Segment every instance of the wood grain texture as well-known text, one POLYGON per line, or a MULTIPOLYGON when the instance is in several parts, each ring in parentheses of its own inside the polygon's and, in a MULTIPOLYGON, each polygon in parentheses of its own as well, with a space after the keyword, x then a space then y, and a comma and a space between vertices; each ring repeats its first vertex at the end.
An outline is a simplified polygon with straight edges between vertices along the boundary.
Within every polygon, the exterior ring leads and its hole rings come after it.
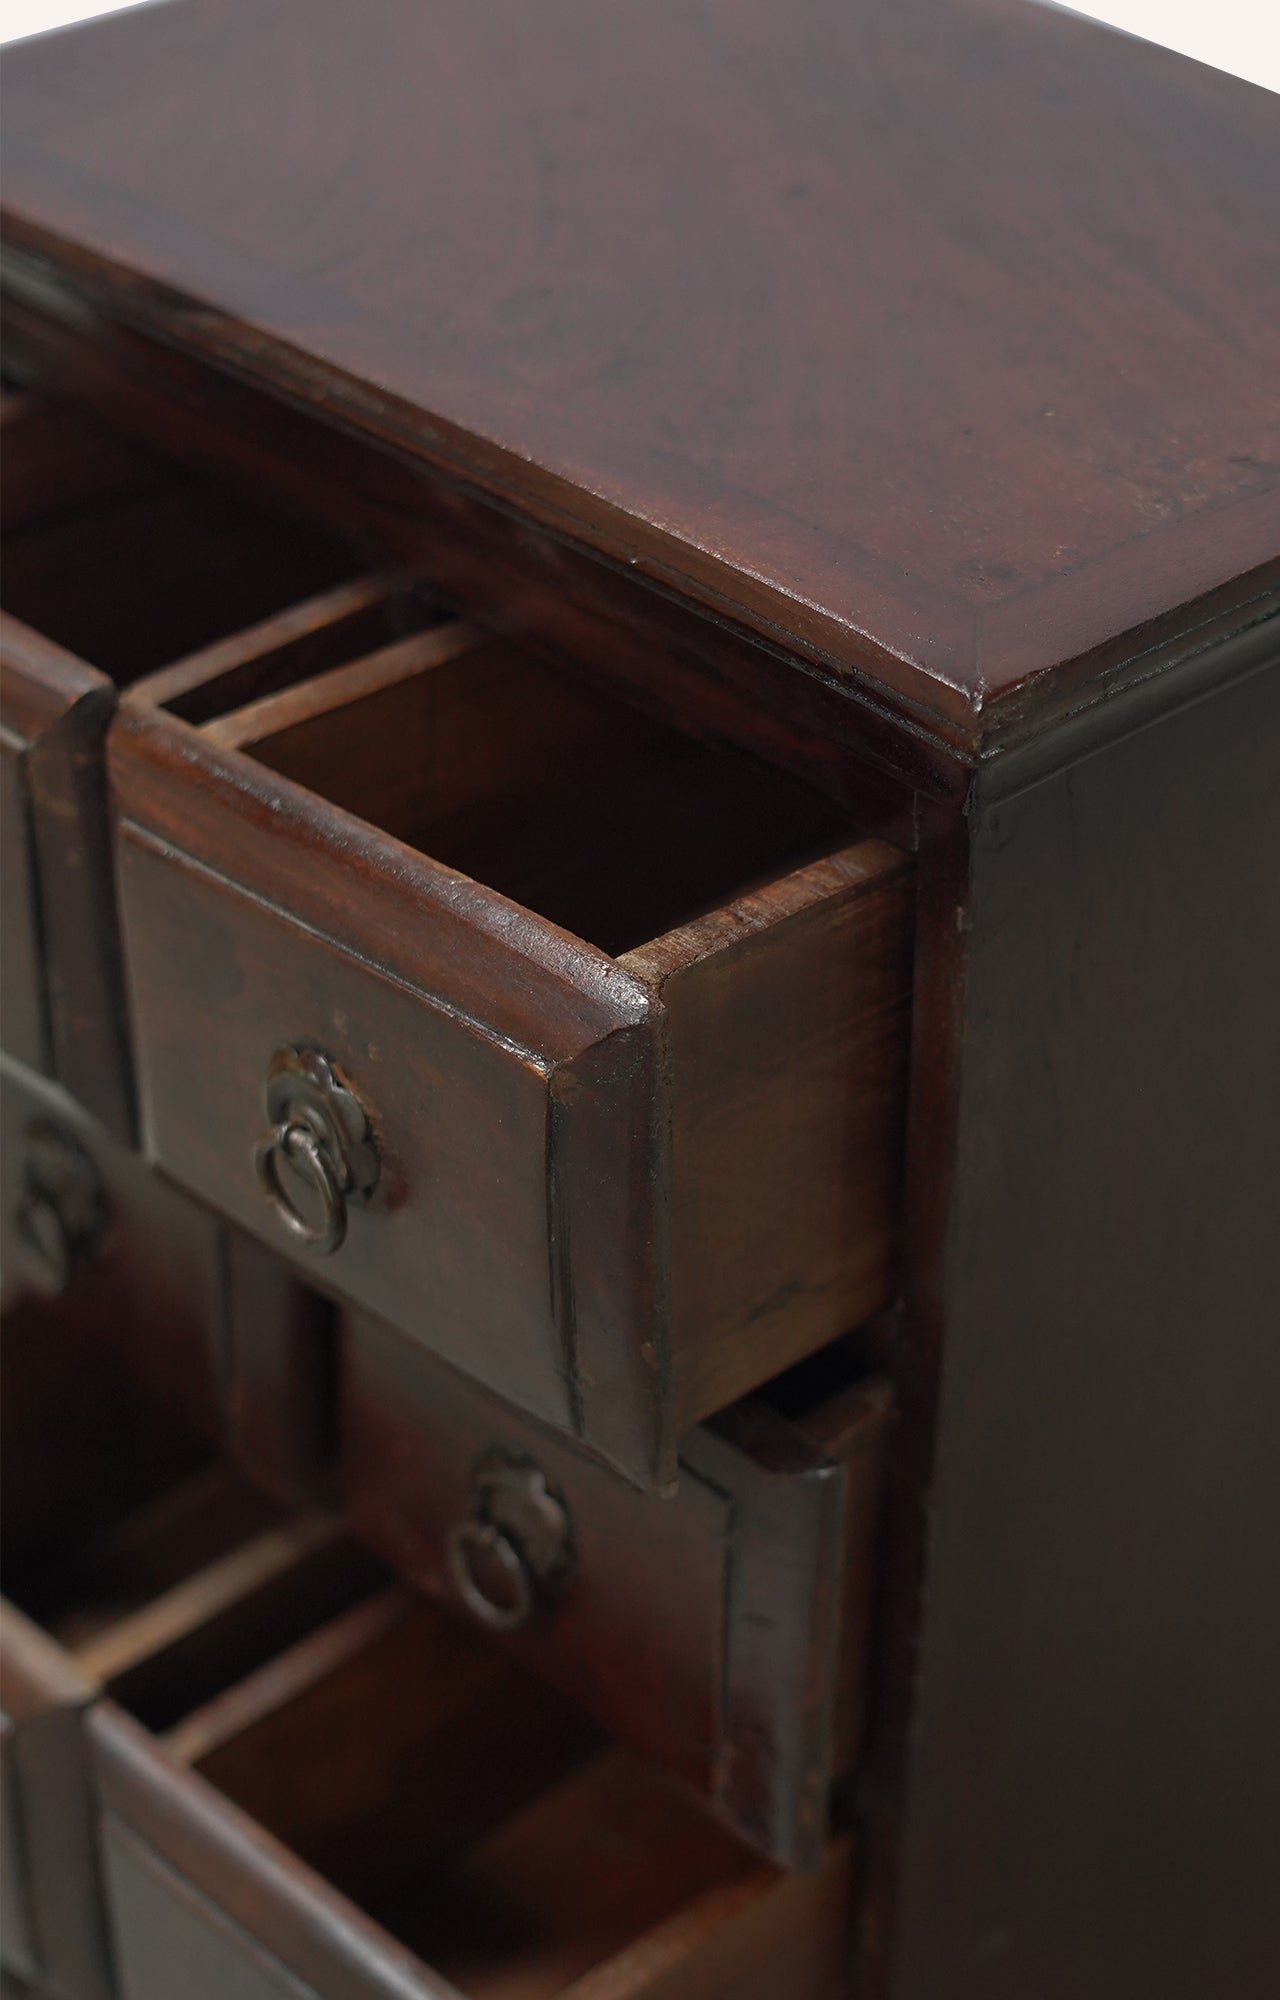
POLYGON ((357 1530, 403 1576, 441 1601, 459 1603, 447 1556, 447 1535, 473 1513, 473 1469, 488 1451, 533 1460, 569 1510, 574 1548, 571 1575, 528 1626, 503 1641, 514 1655, 578 1699, 602 1724, 706 1796, 741 1837, 782 1865, 814 1868, 827 1848, 831 1792, 856 1761, 867 1655, 869 1575, 875 1548, 887 1402, 883 1383, 865 1383, 786 1418, 756 1398, 682 1441, 679 1491, 664 1501, 639 1493, 421 1353, 403 1334, 360 1313, 342 1317, 342 1469, 345 1501, 357 1530))
POLYGON ((956 1166, 937 1301, 945 1338, 911 1764, 907 1774, 894 2000, 1128 2000, 1137 1992, 1194 2000, 1211 1988, 1263 1995, 1280 1979, 1273 1859, 1280 1850, 1280 1771, 1269 1749, 1280 1733, 1280 1625, 1273 1528, 1280 1506, 1272 1415, 1280 1390, 1275 1144, 1280 1018, 1268 999, 1280 980, 1274 747, 1280 724, 1280 673, 1273 644, 1219 692, 1079 755, 1063 769, 1025 787, 993 770, 973 823, 958 1075, 956 1166))
POLYGON ((220 712, 240 708, 297 680, 317 673, 409 632, 418 621, 430 622, 429 608, 416 604, 406 585, 384 575, 357 577, 278 612, 142 677, 127 691, 134 704, 168 708, 191 723, 204 724, 220 712))
POLYGON ((677 1420, 683 1428, 726 1406, 747 1382, 762 1382, 868 1316, 890 1292, 898 1204, 913 910, 910 858, 875 842, 866 842, 775 881, 621 959, 662 1003, 670 1117, 671 1336, 677 1420))
POLYGON ((577 0, 547 9, 381 0, 375 33, 357 0, 197 0, 192 6, 110 21, 11 55, 5 173, 12 232, 41 258, 43 282, 110 298, 114 311, 207 354, 229 351, 256 377, 455 470, 686 594, 906 696, 928 718, 982 735, 1007 711, 1052 699, 1059 669, 1178 605, 1186 606, 1276 555, 1273 382, 1280 309, 1272 233, 1279 114, 1267 93, 1054 11, 997 0, 922 0, 853 13, 829 0, 676 1, 607 15, 577 0))
POLYGON ((569 1507, 575 1544, 573 1583, 566 1598, 510 1643, 513 1653, 585 1704, 603 1723, 704 1791, 715 1784, 723 1729, 721 1673, 726 1637, 729 1549, 734 1515, 731 1495, 696 1477, 682 1480, 676 1497, 656 1504, 429 1357, 397 1330, 352 1310, 342 1315, 341 1455, 344 1498, 358 1531, 413 1584, 458 1607, 444 1544, 449 1531, 472 1513, 472 1468, 485 1450, 498 1449, 533 1457, 569 1507))
POLYGON ((298 1041, 326 1050, 364 1099, 381 1153, 381 1187, 351 1211, 347 1242, 316 1280, 368 1306, 533 1415, 571 1431, 640 1485, 671 1481, 679 1432, 842 1331, 885 1299, 891 1280, 909 981, 910 867, 898 851, 872 841, 847 849, 841 816, 778 774, 690 739, 502 643, 477 646, 445 624, 195 731, 174 717, 127 703, 110 738, 128 973, 147 1146, 168 1172, 248 1230, 289 1248, 251 1170, 271 1053, 298 1041), (681 927, 628 955, 603 950, 674 921, 681 927), (203 1060, 190 1061, 191 1019, 204 1020, 203 1060))
MULTIPOLYGON (((249 495, 271 493, 281 507, 360 540, 373 564, 385 564, 389 551, 454 606, 522 644, 618 685, 636 703, 696 735, 733 744, 807 780, 858 819, 872 799, 883 816, 896 802, 884 774, 893 773, 935 795, 956 798, 967 785, 963 729, 936 738, 915 726, 896 728, 888 694, 847 676, 795 671, 795 654, 667 591, 640 586, 625 550, 608 559, 519 514, 493 495, 337 423, 333 410, 299 405, 126 326, 81 298, 72 302, 42 289, 39 309, 0 286, 0 319, 7 350, 21 355, 23 367, 58 395, 109 414, 112 421, 204 474, 213 474, 249 495)), ((6 269, 23 261, 10 250, 6 269)))
MULTIPOLYGON (((95 1711, 90 1729, 102 1797, 113 1916, 128 2000, 151 2000, 159 1982, 202 1993, 301 1994, 333 2000, 452 2000, 460 1988, 473 2000, 644 2000, 645 1995, 736 2000, 770 1991, 762 1979, 795 1962, 798 1994, 821 2000, 837 1991, 848 1938, 851 1855, 842 1842, 816 1877, 782 1877, 762 1866, 647 1768, 617 1749, 590 1756, 580 1732, 559 1739, 515 1697, 519 1678, 484 1665, 484 1650, 440 1648, 434 1617, 420 1606, 325 1676, 209 1755, 205 1777, 181 1769, 110 1703, 95 1711), (394 1838, 379 1816, 390 1798, 394 1838), (316 1741, 331 1749, 317 1769, 316 1741), (332 1754, 343 1743, 362 1754, 332 1754)), ((328 1633, 316 1634, 321 1661, 333 1664, 328 1633)))

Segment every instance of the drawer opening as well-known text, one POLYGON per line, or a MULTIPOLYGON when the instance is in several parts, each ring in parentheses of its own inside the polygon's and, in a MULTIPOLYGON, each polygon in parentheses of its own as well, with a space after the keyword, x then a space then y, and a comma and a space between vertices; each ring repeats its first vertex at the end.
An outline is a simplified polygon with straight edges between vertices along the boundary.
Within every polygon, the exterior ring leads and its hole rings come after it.
POLYGON ((394 1589, 354 1609, 168 1739, 168 1753, 191 1767, 400 1944, 474 2000, 551 2000, 700 1898, 775 1876, 660 1774, 596 1733, 576 1710, 455 1619, 394 1589))
POLYGON ((17 397, 4 413, 2 509, 6 532, 2 598, 5 611, 125 687, 159 667, 349 578, 357 564, 336 544, 139 452, 78 412, 17 397))
POLYGON ((501 643, 480 641, 467 631, 465 646, 444 650, 407 675, 400 660, 356 687, 341 674, 314 683, 296 703, 215 724, 215 741, 249 751, 257 760, 360 818, 614 955, 662 935, 767 881, 847 845, 858 833, 833 806, 795 781, 741 754, 688 736, 598 687, 501 643))
POLYGON ((448 616, 440 606, 421 595, 407 578, 374 574, 350 579, 167 665, 134 684, 129 697, 135 702, 165 708, 187 722, 201 726, 231 710, 251 717, 263 703, 299 682, 326 673, 366 654, 400 644, 440 624, 448 616))
MULTIPOLYGON (((30 1445, 5 1455, 0 1550, 6 1598, 71 1656, 88 1683, 108 1689, 120 1704, 151 1728, 161 1728, 212 1689, 244 1673, 319 1620, 366 1592, 384 1571, 326 1512, 291 1512, 255 1490, 235 1469, 216 1460, 194 1461, 176 1477, 154 1453, 155 1472, 143 1484, 106 1449, 78 1455, 75 1396, 63 1398, 68 1421, 42 1421, 30 1445), (23 1491, 24 1471, 51 1461, 67 1500, 50 1509, 41 1489, 23 1491), (67 1479, 72 1463, 90 1476, 67 1479)), ((20 1384, 6 1383, 5 1437, 15 1436, 22 1418, 20 1384)), ((135 1431, 122 1431, 120 1458, 147 1458, 146 1448, 135 1431)), ((6 1365, 13 1323, 6 1321, 6 1365)))

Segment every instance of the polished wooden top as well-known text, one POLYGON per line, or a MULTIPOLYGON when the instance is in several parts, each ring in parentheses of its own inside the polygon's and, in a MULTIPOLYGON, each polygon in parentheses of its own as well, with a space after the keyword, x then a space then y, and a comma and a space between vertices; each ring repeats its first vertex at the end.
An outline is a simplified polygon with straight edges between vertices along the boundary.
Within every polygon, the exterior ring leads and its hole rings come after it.
POLYGON ((1178 605, 1192 628, 1210 591, 1246 603, 1280 544, 1280 98, 1030 0, 500 0, 176 0, 19 46, 6 57, 5 182, 9 238, 52 257, 58 283, 103 288, 127 315, 189 345, 233 353, 237 367, 443 464, 671 588, 883 690, 927 727, 982 733, 1062 711, 1064 687, 1095 691, 1146 643, 1141 628, 1178 605))

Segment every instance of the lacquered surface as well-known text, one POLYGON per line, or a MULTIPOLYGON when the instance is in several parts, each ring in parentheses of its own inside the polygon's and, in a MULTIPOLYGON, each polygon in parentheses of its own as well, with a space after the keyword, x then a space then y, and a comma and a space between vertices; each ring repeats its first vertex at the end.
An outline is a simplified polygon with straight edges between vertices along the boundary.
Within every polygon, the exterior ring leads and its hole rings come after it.
POLYGON ((1280 105, 1266 92, 1025 0, 663 0, 602 10, 581 0, 525 8, 510 0, 185 0, 21 47, 7 59, 6 198, 28 247, 62 237, 107 259, 109 288, 131 273, 126 311, 195 345, 234 350, 236 364, 458 469, 580 537, 759 628, 874 678, 942 721, 1054 698, 1056 676, 1034 677, 1241 576, 1280 547, 1275 383, 1280 370, 1280 105))

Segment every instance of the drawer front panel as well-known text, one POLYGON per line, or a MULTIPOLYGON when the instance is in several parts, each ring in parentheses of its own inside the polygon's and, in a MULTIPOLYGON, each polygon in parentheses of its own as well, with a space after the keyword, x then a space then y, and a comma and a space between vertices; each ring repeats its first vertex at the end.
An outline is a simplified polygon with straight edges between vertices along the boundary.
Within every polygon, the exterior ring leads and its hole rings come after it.
POLYGON ((463 1605, 449 1553, 450 1536, 472 1516, 476 1465, 489 1454, 535 1463, 568 1510, 572 1548, 567 1587, 532 1606, 528 1624, 505 1635, 517 1654, 591 1709, 601 1721, 706 1793, 714 1789, 723 1728, 721 1674, 725 1648, 733 1506, 730 1495, 684 1474, 674 1498, 652 1501, 416 1350, 397 1330, 363 1315, 346 1313, 341 1331, 341 1460, 344 1498, 357 1530, 401 1573, 436 1597, 463 1605))
POLYGON ((603 1724, 695 1787, 759 1850, 788 1865, 814 1866, 826 1841, 830 1792, 856 1759, 887 1395, 877 1380, 833 1396, 802 1422, 789 1422, 756 1398, 683 1441, 678 1491, 665 1500, 637 1492, 428 1358, 389 1325, 349 1311, 343 1315, 341 1448, 344 1497, 358 1533, 415 1586, 471 1614, 528 1665, 574 1696, 603 1724))
POLYGON ((128 975, 147 1146, 167 1171, 267 1240, 313 1249, 323 1286, 372 1309, 531 1415, 571 1432, 642 1487, 673 1484, 679 1434, 832 1340, 879 1306, 891 1281, 910 975, 911 873, 907 857, 871 839, 811 857, 804 842, 843 834, 778 788, 773 774, 725 772, 717 754, 562 681, 516 652, 441 626, 195 728, 126 701, 110 739, 128 975), (561 771, 541 707, 552 699, 574 721, 561 771), (323 1102, 295 1111, 298 1069, 323 1102))
POLYGON ((552 1422, 570 1424, 564 1332, 557 1320, 548 1226, 549 1086, 537 1057, 501 1045, 441 1006, 212 875, 130 838, 122 848, 121 885, 129 923, 128 970, 139 1039, 145 1144, 168 1171, 223 1212, 286 1253, 293 1248, 255 1177, 255 1150, 269 1125, 263 1096, 272 1055, 283 1043, 318 1047, 342 1070, 367 1111, 378 1153, 379 1181, 371 1200, 349 1204, 346 1241, 330 1258, 306 1258, 308 1272, 417 1332, 447 1357, 552 1422))
POLYGON ((141 1479, 179 1470, 216 1441, 222 1430, 224 1310, 223 1231, 217 1221, 92 1123, 62 1092, 6 1063, 0 1071, 0 1247, 5 1275, 5 1395, 1 1403, 10 1531, 18 1537, 20 1511, 44 1531, 63 1514, 72 1518, 103 1454, 118 1463, 121 1438, 137 1437, 136 1470, 141 1479), (66 1464, 74 1457, 80 1480, 67 1482, 66 1464))

